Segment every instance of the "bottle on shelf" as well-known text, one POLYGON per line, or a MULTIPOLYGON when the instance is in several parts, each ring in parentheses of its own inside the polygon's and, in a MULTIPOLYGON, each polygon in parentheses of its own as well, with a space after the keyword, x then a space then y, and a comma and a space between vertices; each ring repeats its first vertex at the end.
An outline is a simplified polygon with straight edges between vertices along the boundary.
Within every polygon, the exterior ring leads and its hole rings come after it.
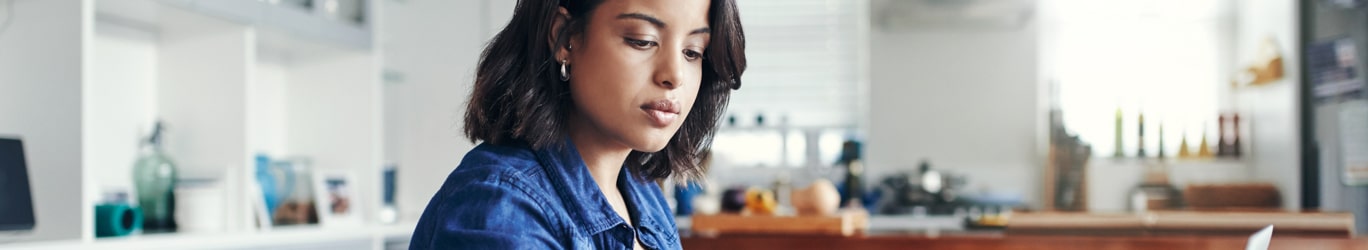
POLYGON ((861 161, 861 147, 859 142, 853 140, 849 140, 843 143, 840 164, 845 165, 845 176, 844 185, 845 195, 841 197, 841 206, 849 208, 862 208, 863 202, 861 198, 865 195, 863 178, 865 170, 865 167, 861 161))
POLYGON ((763 127, 765 126, 765 122, 766 120, 764 115, 763 112, 757 112, 756 116, 755 117, 755 127, 763 127))
MULTIPOLYGON (((393 163, 387 163, 382 170, 382 205, 377 217, 380 222, 384 224, 392 224, 397 223, 399 219, 398 215, 399 211, 396 204, 397 180, 397 164, 393 163)), ((313 191, 317 193, 322 191, 313 191)))
POLYGON ((1189 148, 1190 146, 1187 140, 1187 133, 1185 128, 1180 139, 1180 146, 1178 154, 1178 158, 1191 158, 1194 156, 1189 148))
POLYGON ((138 195, 139 206, 143 214, 143 224, 144 232, 171 232, 176 230, 176 224, 174 220, 175 208, 174 209, 175 199, 173 191, 177 180, 177 166, 172 159, 165 154, 162 143, 165 130, 162 122, 158 121, 154 125, 151 134, 142 142, 140 156, 135 163, 133 176, 135 188, 138 195))
POLYGON ((1138 133, 1137 142, 1138 148, 1136 158, 1143 158, 1147 157, 1145 142, 1145 131, 1144 116, 1143 112, 1139 112, 1137 129, 1138 133))
POLYGON ((1157 153, 1157 158, 1162 159, 1166 157, 1164 136, 1165 138, 1164 127, 1162 121, 1158 125, 1158 132, 1157 153))
POLYGON ((1230 152, 1228 155, 1230 157, 1234 157, 1239 158, 1242 154, 1241 149, 1240 126, 1240 117, 1238 113, 1232 113, 1232 129, 1231 133, 1233 138, 1231 141, 1231 145, 1227 146, 1230 152))
POLYGON ((1228 136, 1228 129, 1227 116, 1224 114, 1220 114, 1218 117, 1218 140, 1216 148, 1216 156, 1220 157, 1224 157, 1228 156, 1231 152, 1228 146, 1230 142, 1228 136))
POLYGON ((1211 148, 1208 142, 1208 136, 1205 127, 1201 135, 1201 139, 1198 150, 1197 157, 1202 158, 1209 158, 1214 156, 1210 149, 1211 148))
POLYGON ((1123 113, 1120 107, 1118 106, 1115 113, 1114 147, 1115 149, 1113 157, 1118 158, 1122 158, 1126 155, 1123 150, 1123 113))

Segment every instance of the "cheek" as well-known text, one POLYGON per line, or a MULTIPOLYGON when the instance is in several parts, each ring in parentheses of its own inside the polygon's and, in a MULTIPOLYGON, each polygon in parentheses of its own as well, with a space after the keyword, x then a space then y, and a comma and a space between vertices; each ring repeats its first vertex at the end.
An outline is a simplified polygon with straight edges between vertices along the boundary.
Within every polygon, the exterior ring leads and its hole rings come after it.
POLYGON ((631 101, 632 94, 636 87, 631 84, 641 77, 638 71, 639 67, 632 67, 628 59, 619 54, 609 51, 598 50, 595 54, 581 56, 578 68, 572 68, 571 81, 571 90, 575 101, 590 106, 619 106, 631 101))
POLYGON ((682 97, 680 101, 685 110, 682 110, 685 119, 681 119, 681 123, 682 125, 682 120, 686 120, 693 112, 693 108, 695 103, 699 100, 700 86, 698 83, 693 83, 690 88, 679 90, 681 91, 680 96, 682 97))
POLYGON ((620 115, 630 103, 631 99, 630 91, 627 87, 617 83, 623 81, 612 74, 606 74, 594 75, 586 74, 584 78, 572 82, 571 87, 572 100, 577 104, 576 108, 583 112, 601 117, 608 117, 620 115))

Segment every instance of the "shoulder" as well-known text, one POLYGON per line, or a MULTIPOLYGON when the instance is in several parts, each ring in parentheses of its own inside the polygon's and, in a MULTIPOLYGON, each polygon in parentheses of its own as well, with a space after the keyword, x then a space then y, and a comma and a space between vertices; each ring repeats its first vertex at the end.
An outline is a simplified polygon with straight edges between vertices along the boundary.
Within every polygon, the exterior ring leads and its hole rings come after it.
POLYGON ((559 244, 560 227, 563 219, 553 215, 562 209, 543 201, 554 196, 547 185, 534 154, 529 149, 513 147, 482 144, 468 153, 457 168, 453 171, 429 203, 420 219, 413 239, 417 244, 429 246, 515 246, 529 243, 542 246, 559 244))
POLYGON ((479 145, 467 153, 458 166, 454 169, 440 189, 437 198, 450 198, 464 200, 470 200, 471 196, 480 197, 488 194, 483 193, 495 192, 501 196, 538 200, 554 195, 550 190, 545 171, 531 149, 525 146, 511 145, 494 145, 485 143, 479 145))
POLYGON ((544 171, 532 150, 526 146, 510 145, 495 145, 483 143, 467 153, 459 164, 448 177, 441 191, 455 191, 458 187, 471 184, 480 184, 511 185, 516 189, 529 193, 534 193, 544 190, 533 190, 527 188, 544 187, 541 182, 545 182, 544 171))
POLYGON ((462 160, 459 166, 453 171, 452 175, 461 175, 472 174, 476 175, 489 174, 515 174, 533 171, 539 172, 540 165, 533 150, 527 146, 517 145, 497 145, 482 143, 467 153, 462 160))

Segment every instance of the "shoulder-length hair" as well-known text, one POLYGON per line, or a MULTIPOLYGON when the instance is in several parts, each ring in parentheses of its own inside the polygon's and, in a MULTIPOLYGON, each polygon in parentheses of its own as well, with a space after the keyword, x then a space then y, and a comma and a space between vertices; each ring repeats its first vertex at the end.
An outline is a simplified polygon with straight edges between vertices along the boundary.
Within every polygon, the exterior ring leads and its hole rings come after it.
MULTIPOLYGON (((520 0, 517 5, 512 20, 486 45, 478 65, 473 91, 467 104, 463 131, 472 142, 481 141, 493 144, 526 144, 535 149, 559 144, 566 136, 567 115, 574 109, 569 86, 559 80, 559 65, 554 56, 560 48, 568 46, 570 38, 583 32, 594 10, 603 0, 520 0), (552 28, 560 7, 567 9, 569 17, 559 31, 552 28)), ((688 118, 660 152, 631 152, 625 164, 636 176, 659 181, 670 176, 688 179, 700 178, 706 170, 701 168, 700 160, 711 144, 718 120, 726 109, 731 90, 739 89, 741 75, 746 67, 744 35, 734 0, 712 0, 708 12, 708 24, 711 30, 711 40, 704 53, 700 90, 688 118)))

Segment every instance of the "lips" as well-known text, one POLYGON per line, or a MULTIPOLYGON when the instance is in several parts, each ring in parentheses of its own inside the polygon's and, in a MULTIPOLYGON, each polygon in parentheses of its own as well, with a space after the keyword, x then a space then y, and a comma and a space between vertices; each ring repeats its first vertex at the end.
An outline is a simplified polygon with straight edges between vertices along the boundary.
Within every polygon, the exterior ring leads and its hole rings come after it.
POLYGON ((642 104, 641 108, 656 127, 664 127, 672 124, 679 114, 679 105, 677 102, 668 100, 658 100, 642 104))

